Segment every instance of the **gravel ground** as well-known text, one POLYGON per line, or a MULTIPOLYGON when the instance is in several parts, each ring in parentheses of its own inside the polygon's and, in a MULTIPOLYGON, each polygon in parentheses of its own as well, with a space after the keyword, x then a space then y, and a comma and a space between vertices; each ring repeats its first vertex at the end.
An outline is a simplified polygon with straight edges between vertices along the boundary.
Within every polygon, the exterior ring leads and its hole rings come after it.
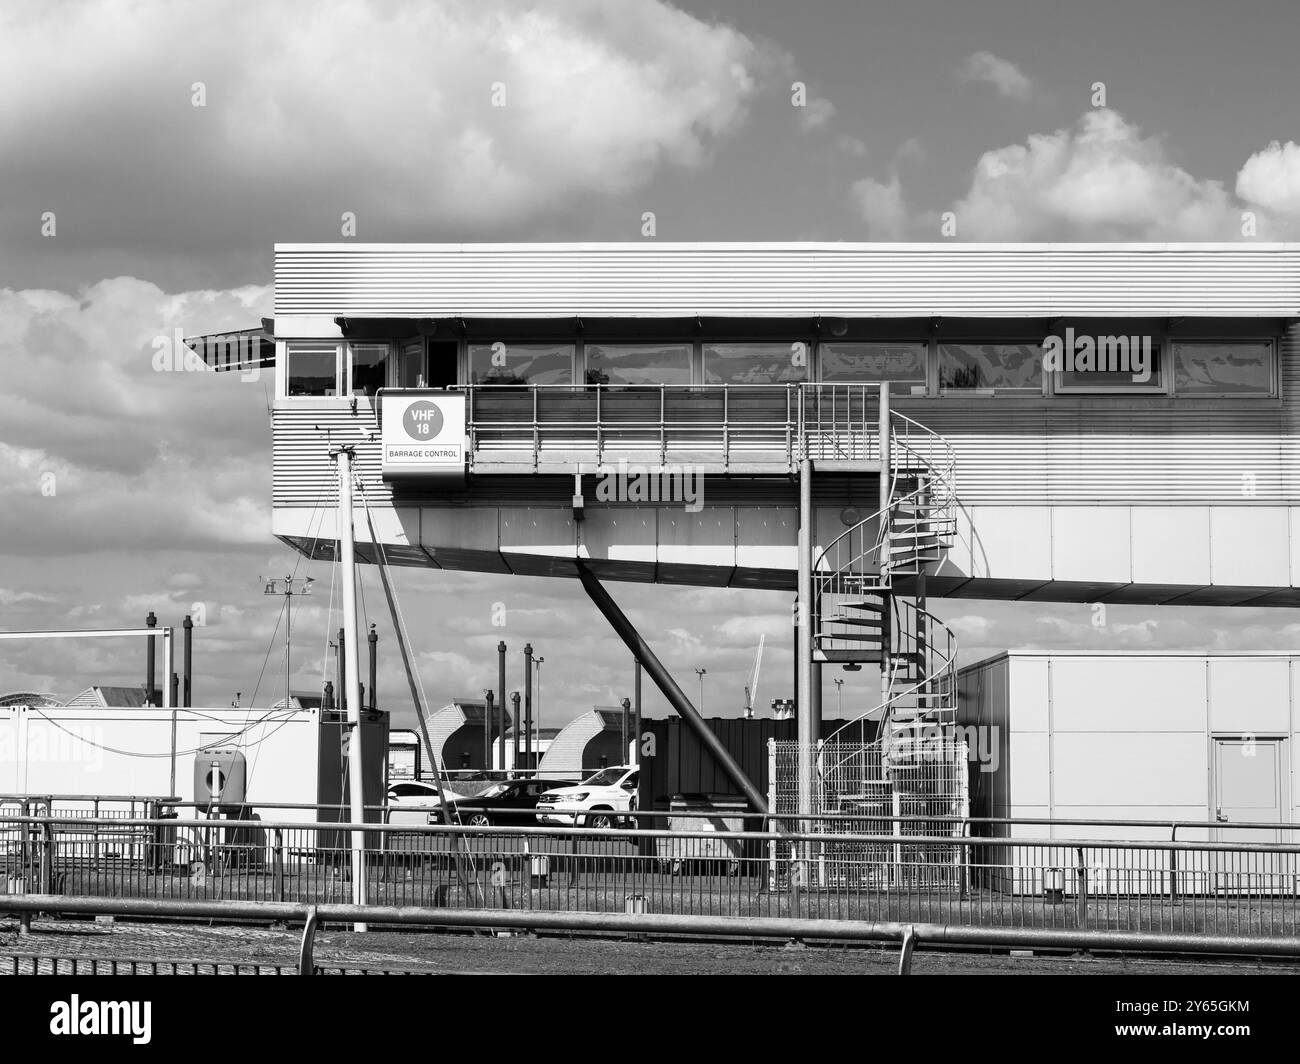
MULTIPOLYGON (((705 974, 822 975, 887 974, 897 971, 897 950, 837 946, 796 948, 758 944, 672 941, 636 942, 594 937, 491 937, 440 933, 372 932, 363 935, 327 928, 317 935, 315 954, 317 964, 484 974, 705 974)), ((296 962, 300 933, 247 926, 189 926, 127 922, 105 923, 70 920, 34 920, 32 935, 20 936, 15 921, 0 921, 0 972, 13 955, 118 958, 145 960, 175 959, 292 965, 296 962)), ((917 949, 912 967, 915 974, 1117 975, 1122 974, 1300 974, 1300 964, 1205 961, 1137 957, 1042 954, 1024 958, 998 954, 917 949)))

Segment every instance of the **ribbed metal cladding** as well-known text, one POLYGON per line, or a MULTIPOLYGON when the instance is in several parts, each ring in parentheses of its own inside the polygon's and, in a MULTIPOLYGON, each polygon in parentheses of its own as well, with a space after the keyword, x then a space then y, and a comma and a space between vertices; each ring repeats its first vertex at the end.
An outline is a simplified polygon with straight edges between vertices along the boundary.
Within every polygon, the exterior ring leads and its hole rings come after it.
POLYGON ((789 317, 820 315, 855 317, 929 316, 1008 317, 1072 315, 1293 317, 1300 313, 1300 244, 1011 245, 843 244, 368 245, 362 244, 277 245, 275 255, 276 314, 372 317, 748 316, 789 317))
MULTIPOLYGON (((378 442, 368 442, 361 433, 378 427, 372 411, 360 411, 354 416, 345 407, 339 410, 278 408, 273 411, 273 506, 333 506, 337 498, 337 471, 328 451, 342 442, 354 445, 356 452, 353 468, 363 487, 367 501, 372 505, 391 505, 392 495, 381 475, 381 450, 378 442)), ((334 531, 330 518, 322 531, 328 536, 334 531)))

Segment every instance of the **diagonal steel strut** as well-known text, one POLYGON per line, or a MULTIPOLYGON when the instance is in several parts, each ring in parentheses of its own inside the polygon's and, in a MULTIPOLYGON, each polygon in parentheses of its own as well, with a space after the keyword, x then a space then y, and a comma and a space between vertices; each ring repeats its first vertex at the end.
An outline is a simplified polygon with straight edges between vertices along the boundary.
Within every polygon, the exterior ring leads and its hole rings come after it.
POLYGON ((577 565, 578 575, 586 592, 675 710, 694 732, 756 812, 769 813, 767 801, 713 732, 631 622, 593 574, 580 561, 577 565))

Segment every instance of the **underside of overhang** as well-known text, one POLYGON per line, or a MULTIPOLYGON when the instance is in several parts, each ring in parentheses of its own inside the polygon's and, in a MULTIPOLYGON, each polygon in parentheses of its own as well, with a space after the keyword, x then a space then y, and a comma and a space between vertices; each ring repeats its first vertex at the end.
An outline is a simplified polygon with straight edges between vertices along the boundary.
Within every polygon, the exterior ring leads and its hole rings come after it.
MULTIPOLYGON (((545 577, 578 578, 579 563, 601 580, 703 587, 711 586, 795 592, 796 572, 787 569, 566 557, 538 553, 415 546, 407 544, 384 544, 386 562, 395 566, 545 577)), ((925 590, 930 598, 1128 605, 1233 606, 1300 608, 1300 587, 1083 582, 1062 580, 973 578, 959 575, 928 575, 925 590)), ((296 551, 316 560, 333 560, 337 541, 280 535, 276 537, 296 551)), ((360 541, 356 546, 358 562, 377 562, 375 547, 360 541)), ((892 585, 905 595, 916 591, 916 577, 898 577, 892 585)))

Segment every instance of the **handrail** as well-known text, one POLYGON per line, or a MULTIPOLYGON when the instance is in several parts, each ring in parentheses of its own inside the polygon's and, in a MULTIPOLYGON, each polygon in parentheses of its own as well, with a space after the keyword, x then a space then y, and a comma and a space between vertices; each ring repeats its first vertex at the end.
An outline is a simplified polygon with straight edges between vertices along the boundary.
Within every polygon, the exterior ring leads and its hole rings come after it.
MULTIPOLYGON (((811 621, 821 635, 834 639, 834 632, 821 633, 824 597, 829 594, 847 594, 850 586, 859 593, 871 589, 882 592, 882 605, 890 611, 887 628, 891 636, 880 644, 886 682, 882 700, 836 729, 822 744, 829 744, 848 731, 878 717, 880 724, 873 746, 878 746, 883 760, 889 749, 896 707, 932 694, 941 704, 915 706, 915 718, 933 718, 955 712, 956 634, 931 612, 884 594, 892 587, 890 558, 882 555, 889 541, 893 515, 905 507, 927 511, 926 527, 940 540, 955 529, 955 453, 948 440, 903 414, 891 410, 891 466, 881 474, 889 477, 888 504, 837 536, 820 552, 813 565, 815 590, 811 621), (900 690, 895 690, 898 662, 911 654, 925 655, 918 665, 919 679, 900 690), (919 467, 929 474, 916 488, 899 497, 896 490, 904 472, 919 467), (873 520, 877 525, 874 541, 868 546, 866 533, 873 520), (941 631, 944 647, 938 649, 930 633, 941 631)), ((836 774, 859 754, 855 752, 819 770, 823 781, 836 774)))

